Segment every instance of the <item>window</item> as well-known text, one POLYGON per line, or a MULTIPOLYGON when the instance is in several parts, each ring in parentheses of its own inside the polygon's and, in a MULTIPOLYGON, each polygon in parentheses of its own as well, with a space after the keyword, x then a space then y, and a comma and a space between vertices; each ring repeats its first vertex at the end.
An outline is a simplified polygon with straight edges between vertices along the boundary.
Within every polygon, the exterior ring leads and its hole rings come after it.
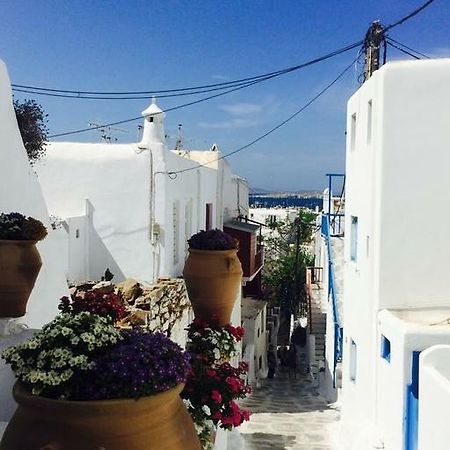
POLYGON ((259 368, 261 371, 262 367, 262 356, 259 356, 259 368))
POLYGON ((367 120, 367 143, 368 145, 371 144, 372 138, 372 101, 371 99, 368 103, 367 120))
POLYGON ((350 342, 350 360, 349 373, 349 377, 352 382, 356 382, 357 361, 357 346, 355 342, 351 339, 350 342))
POLYGON ((205 230, 207 231, 212 229, 212 203, 207 203, 206 206, 206 211, 205 230))
POLYGON ((173 264, 175 265, 178 263, 179 259, 179 202, 177 201, 173 203, 173 264))
POLYGON ((80 230, 78 229, 76 229, 75 234, 75 238, 79 238, 80 236, 80 230))
POLYGON ((391 344, 390 340, 385 337, 384 335, 381 335, 381 357, 387 361, 390 362, 391 358, 391 344))
POLYGON ((354 216, 351 216, 351 226, 350 247, 350 259, 355 262, 357 261, 357 257, 358 237, 358 217, 354 216))
POLYGON ((260 329, 258 326, 257 332, 257 336, 259 339, 260 335, 260 329))
POLYGON ((350 134, 350 150, 353 151, 355 150, 356 140, 356 134, 357 116, 355 112, 353 115, 352 113, 350 127, 351 127, 350 134))

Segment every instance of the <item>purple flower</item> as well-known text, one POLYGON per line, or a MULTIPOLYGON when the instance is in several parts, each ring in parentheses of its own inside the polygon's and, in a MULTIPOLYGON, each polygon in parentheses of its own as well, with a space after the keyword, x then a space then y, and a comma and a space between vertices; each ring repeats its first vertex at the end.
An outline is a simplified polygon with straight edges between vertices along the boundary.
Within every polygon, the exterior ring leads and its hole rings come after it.
POLYGON ((168 390, 180 383, 184 383, 190 368, 189 357, 178 345, 161 333, 150 333, 137 329, 130 331, 122 331, 123 340, 100 354, 94 359, 95 367, 77 380, 73 400, 91 400, 117 398, 136 398, 150 395, 168 390))

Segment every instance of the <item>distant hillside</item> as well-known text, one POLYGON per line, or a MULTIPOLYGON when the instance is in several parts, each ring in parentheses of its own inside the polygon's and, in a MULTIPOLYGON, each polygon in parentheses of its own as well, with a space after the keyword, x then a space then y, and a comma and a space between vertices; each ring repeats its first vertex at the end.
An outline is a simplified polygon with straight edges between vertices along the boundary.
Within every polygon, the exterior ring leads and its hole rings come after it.
POLYGON ((271 193, 271 191, 264 189, 256 187, 249 187, 249 193, 250 195, 261 194, 266 194, 271 193))

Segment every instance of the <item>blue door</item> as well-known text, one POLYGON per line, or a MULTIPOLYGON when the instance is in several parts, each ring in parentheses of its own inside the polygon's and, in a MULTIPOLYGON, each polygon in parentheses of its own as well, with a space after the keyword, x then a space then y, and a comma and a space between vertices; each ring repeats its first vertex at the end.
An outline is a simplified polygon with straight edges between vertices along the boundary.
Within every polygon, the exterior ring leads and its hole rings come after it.
POLYGON ((406 390, 406 404, 405 427, 405 450, 417 450, 418 444, 418 412, 419 390, 419 359, 420 351, 415 351, 412 353, 411 378, 411 384, 408 384, 406 390))

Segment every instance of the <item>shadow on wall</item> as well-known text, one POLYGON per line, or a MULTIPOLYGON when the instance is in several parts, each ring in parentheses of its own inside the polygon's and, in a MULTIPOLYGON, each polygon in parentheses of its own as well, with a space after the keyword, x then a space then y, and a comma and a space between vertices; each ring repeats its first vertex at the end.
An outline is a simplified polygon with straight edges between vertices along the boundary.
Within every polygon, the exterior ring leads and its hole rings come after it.
POLYGON ((273 434, 263 433, 259 433, 247 434, 241 433, 245 443, 244 449, 255 449, 264 450, 268 449, 275 450, 284 450, 290 447, 296 443, 296 436, 273 434))
POLYGON ((92 225, 89 230, 90 234, 89 238, 90 252, 90 278, 96 280, 100 280, 107 268, 111 271, 114 276, 113 280, 115 284, 121 282, 127 278, 123 272, 97 232, 92 225))

